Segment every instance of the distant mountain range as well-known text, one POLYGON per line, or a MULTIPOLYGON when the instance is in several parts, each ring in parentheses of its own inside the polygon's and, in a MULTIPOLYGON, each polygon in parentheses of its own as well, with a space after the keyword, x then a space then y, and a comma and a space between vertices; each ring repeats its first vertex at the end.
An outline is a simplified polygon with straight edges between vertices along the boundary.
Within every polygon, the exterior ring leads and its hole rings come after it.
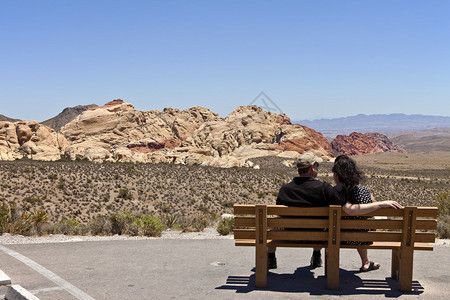
POLYGON ((434 128, 429 130, 415 131, 409 131, 395 132, 388 135, 389 139, 396 144, 400 145, 406 150, 411 153, 417 153, 435 151, 450 151, 450 128, 434 128))
POLYGON ((376 114, 372 115, 358 114, 360 115, 332 119, 302 120, 294 121, 292 122, 307 126, 322 133, 326 138, 333 138, 337 135, 347 135, 353 132, 367 133, 368 132, 378 132, 388 135, 395 132, 404 131, 418 131, 441 127, 441 128, 450 127, 450 117, 438 116, 416 115, 394 114, 376 114))
POLYGON ((10 118, 0 114, 0 121, 4 121, 13 122, 19 121, 19 119, 16 119, 10 118))

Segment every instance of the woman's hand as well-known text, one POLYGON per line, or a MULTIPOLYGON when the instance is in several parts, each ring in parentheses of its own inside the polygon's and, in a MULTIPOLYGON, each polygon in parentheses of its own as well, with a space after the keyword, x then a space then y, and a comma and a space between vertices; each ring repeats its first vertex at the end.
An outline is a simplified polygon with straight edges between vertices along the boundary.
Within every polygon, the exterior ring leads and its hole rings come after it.
POLYGON ((395 201, 387 200, 388 201, 384 201, 378 202, 380 206, 380 208, 389 208, 402 209, 403 207, 403 206, 399 204, 399 203, 395 201))

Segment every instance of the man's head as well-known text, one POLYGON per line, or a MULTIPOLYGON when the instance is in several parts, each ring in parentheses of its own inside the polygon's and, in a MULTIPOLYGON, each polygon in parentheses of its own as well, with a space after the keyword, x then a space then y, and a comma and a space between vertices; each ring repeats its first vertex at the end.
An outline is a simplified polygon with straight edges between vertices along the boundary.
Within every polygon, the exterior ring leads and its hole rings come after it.
POLYGON ((315 177, 317 176, 319 163, 323 161, 320 157, 318 157, 311 153, 304 153, 297 159, 296 164, 298 172, 300 176, 310 176, 315 177))

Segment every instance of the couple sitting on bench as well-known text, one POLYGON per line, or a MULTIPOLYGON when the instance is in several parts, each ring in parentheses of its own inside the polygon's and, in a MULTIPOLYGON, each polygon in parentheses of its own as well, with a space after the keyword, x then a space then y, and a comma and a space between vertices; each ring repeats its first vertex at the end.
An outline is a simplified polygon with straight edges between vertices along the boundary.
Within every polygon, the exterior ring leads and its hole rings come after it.
MULTIPOLYGON (((364 174, 358 168, 355 161, 345 155, 338 156, 332 169, 336 185, 333 187, 328 183, 316 179, 318 172, 319 164, 323 160, 310 153, 307 153, 300 156, 296 162, 299 176, 294 178, 291 182, 282 186, 279 191, 276 202, 277 205, 281 205, 303 207, 320 207, 332 205, 341 205, 345 213, 352 216, 343 218, 367 218, 365 217, 353 217, 353 216, 366 214, 371 212, 380 208, 403 208, 400 204, 394 201, 387 201, 375 202, 370 192, 366 187, 359 185, 364 178, 364 174)), ((359 247, 357 250, 360 256, 362 263, 360 271, 365 272, 378 269, 380 265, 369 260, 367 250, 359 247)), ((314 249, 311 261, 311 267, 322 267, 321 247, 319 246, 314 249)), ((269 247, 268 252, 268 269, 273 269, 277 268, 277 263, 275 253, 276 248, 269 247)), ((344 242, 351 245, 361 245, 368 244, 371 242, 344 242)), ((359 231, 368 231, 361 228, 359 231)))

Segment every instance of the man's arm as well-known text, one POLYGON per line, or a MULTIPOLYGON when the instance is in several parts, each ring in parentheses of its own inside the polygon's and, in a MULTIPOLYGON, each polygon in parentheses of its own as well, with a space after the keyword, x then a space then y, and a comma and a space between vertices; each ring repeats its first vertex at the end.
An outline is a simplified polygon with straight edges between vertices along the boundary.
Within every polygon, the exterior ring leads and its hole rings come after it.
POLYGON ((364 204, 352 204, 347 202, 342 208, 343 208, 344 212, 351 216, 367 214, 380 208, 392 208, 399 209, 404 208, 398 203, 399 202, 387 200, 389 201, 383 201, 364 204))

